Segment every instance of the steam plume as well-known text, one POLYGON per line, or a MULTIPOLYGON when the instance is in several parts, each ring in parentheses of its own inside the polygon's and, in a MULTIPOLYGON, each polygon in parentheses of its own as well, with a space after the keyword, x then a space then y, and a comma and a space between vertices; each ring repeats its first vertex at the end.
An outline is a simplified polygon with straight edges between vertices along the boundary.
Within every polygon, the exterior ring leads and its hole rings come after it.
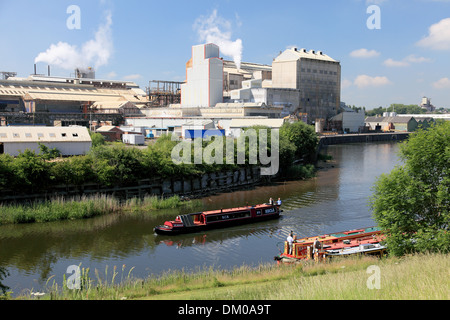
POLYGON ((96 68, 107 64, 111 56, 113 48, 111 25, 112 27, 112 16, 110 12, 107 12, 106 21, 99 28, 96 32, 94 38, 84 43, 80 50, 76 45, 71 45, 65 42, 59 42, 56 44, 51 44, 49 48, 44 52, 41 52, 35 59, 35 63, 44 62, 51 65, 54 65, 67 70, 73 70, 76 68, 80 68, 84 69, 90 66, 94 66, 96 68))
POLYGON ((213 43, 219 46, 220 50, 223 54, 232 58, 238 69, 240 69, 242 58, 242 53, 243 49, 242 40, 238 39, 234 41, 231 40, 231 23, 228 21, 217 15, 217 10, 214 10, 212 14, 208 17, 201 16, 196 21, 194 25, 194 30, 196 30, 200 39, 200 41, 208 43, 213 43))

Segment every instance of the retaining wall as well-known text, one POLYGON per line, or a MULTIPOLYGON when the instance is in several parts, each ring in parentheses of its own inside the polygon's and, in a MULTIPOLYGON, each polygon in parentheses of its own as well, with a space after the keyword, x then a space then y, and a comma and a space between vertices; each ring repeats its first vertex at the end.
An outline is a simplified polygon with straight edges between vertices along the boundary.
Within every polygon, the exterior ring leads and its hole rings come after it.
POLYGON ((162 178, 141 180, 135 186, 121 187, 123 186, 107 187, 97 184, 85 184, 81 186, 57 186, 44 193, 19 195, 11 191, 5 191, 0 194, 0 202, 39 200, 61 197, 88 196, 98 194, 106 194, 115 196, 121 199, 129 199, 135 197, 141 197, 154 195, 167 197, 177 195, 190 197, 203 196, 218 192, 231 191, 242 188, 246 186, 252 186, 261 183, 263 179, 260 173, 260 167, 244 168, 232 171, 205 174, 198 177, 182 178, 160 179, 162 178))

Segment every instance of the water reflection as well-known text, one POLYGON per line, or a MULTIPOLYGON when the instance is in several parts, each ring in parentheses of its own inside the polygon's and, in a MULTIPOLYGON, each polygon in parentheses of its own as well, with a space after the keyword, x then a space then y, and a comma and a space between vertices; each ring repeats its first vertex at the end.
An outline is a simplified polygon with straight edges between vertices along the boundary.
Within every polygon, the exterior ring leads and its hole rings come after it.
POLYGON ((41 288, 52 275, 60 283, 69 265, 81 265, 92 269, 104 270, 106 266, 134 266, 133 275, 137 277, 145 277, 151 274, 159 274, 170 269, 194 269, 205 266, 232 267, 244 264, 251 265, 272 261, 278 251, 276 244, 284 240, 292 229, 299 236, 309 236, 374 225, 367 204, 376 177, 391 170, 397 163, 398 144, 392 143, 328 146, 327 152, 335 159, 322 168, 316 178, 306 181, 295 181, 279 182, 269 186, 258 187, 236 192, 219 194, 201 199, 204 210, 268 202, 269 197, 283 199, 283 215, 281 219, 225 229, 174 237, 158 236, 153 233, 154 227, 179 214, 178 210, 167 210, 164 215, 154 218, 149 215, 111 215, 88 220, 0 227, 0 266, 7 269, 11 275, 2 282, 18 294, 25 288, 41 288))

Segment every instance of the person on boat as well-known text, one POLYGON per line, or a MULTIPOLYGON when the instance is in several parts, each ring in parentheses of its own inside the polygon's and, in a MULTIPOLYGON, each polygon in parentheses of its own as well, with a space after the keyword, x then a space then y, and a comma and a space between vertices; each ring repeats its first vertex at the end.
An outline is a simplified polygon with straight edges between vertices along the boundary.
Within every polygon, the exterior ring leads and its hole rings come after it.
POLYGON ((282 204, 281 198, 278 198, 277 202, 277 206, 281 206, 282 204))
POLYGON ((317 240, 315 240, 313 245, 314 257, 316 261, 318 261, 319 255, 319 251, 322 247, 320 242, 318 238, 315 239, 317 240))
POLYGON ((317 237, 314 243, 314 252, 317 253, 321 248, 321 244, 318 238, 317 237))
POLYGON ((291 256, 292 255, 294 239, 293 237, 293 233, 291 230, 291 233, 289 235, 287 239, 288 245, 288 252, 291 256))
POLYGON ((270 198, 269 200, 269 204, 272 205, 274 204, 274 202, 273 198, 270 198))

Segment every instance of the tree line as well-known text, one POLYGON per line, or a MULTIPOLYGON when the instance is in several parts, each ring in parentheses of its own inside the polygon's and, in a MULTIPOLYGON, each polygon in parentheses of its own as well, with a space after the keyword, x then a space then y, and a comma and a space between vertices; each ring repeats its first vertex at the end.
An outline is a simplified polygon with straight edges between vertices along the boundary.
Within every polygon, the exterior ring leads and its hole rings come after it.
MULTIPOLYGON (((71 185, 78 186, 92 182, 107 186, 131 186, 144 179, 199 176, 205 173, 233 170, 240 167, 253 165, 247 161, 243 164, 227 164, 225 160, 223 164, 209 164, 204 161, 200 164, 175 164, 172 159, 171 152, 178 142, 173 140, 171 135, 164 135, 144 149, 129 147, 121 143, 106 144, 100 134, 92 134, 93 145, 89 153, 83 156, 61 158, 58 150, 50 149, 44 145, 40 145, 40 152, 25 150, 15 157, 6 154, 0 155, 0 190, 10 190, 20 193, 45 192, 45 190, 58 185, 71 185)), ((313 161, 316 150, 318 139, 313 127, 300 122, 286 123, 280 130, 280 167, 284 169, 291 167, 294 160, 301 159, 305 166, 313 161)), ((205 147, 213 141, 203 141, 203 146, 205 147)), ((238 139, 234 139, 235 151, 237 148, 238 139)))

